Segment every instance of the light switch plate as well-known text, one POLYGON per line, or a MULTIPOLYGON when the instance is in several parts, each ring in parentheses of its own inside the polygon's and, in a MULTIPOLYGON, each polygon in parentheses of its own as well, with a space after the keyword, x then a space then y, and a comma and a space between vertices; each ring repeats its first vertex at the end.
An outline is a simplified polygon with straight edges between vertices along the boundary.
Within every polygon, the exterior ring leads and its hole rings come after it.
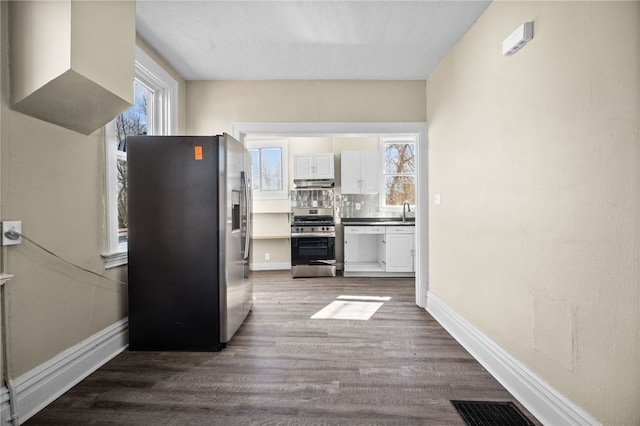
POLYGON ((434 198, 435 204, 436 205, 441 205, 441 194, 435 194, 435 200, 434 198))
POLYGON ((10 239, 4 234, 9 231, 14 231, 21 234, 22 233, 21 226, 21 221, 2 221, 2 245, 4 246, 22 244, 22 237, 15 239, 10 239))

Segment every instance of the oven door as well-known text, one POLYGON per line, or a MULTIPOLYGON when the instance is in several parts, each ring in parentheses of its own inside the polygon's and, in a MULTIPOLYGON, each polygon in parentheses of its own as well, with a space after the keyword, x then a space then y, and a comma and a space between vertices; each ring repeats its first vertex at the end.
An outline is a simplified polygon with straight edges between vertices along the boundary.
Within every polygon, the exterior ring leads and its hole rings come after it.
POLYGON ((296 236, 291 238, 291 260, 293 266, 298 265, 331 264, 335 264, 335 236, 319 236, 296 236))

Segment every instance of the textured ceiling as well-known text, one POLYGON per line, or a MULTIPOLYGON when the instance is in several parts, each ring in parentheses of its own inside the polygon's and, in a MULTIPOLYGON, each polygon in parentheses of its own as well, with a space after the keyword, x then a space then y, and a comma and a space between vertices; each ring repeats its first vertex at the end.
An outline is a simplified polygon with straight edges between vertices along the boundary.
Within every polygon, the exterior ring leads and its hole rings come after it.
POLYGON ((315 80, 346 79, 367 80, 426 79, 490 3, 486 1, 191 1, 137 0, 137 30, 141 37, 160 53, 185 80, 315 80))

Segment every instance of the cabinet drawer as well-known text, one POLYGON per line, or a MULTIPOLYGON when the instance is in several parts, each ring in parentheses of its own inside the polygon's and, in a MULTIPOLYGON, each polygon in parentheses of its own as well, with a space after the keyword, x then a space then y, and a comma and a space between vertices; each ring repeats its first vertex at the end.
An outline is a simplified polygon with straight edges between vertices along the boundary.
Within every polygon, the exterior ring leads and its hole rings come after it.
POLYGON ((387 226, 386 229, 386 233, 389 234, 413 234, 414 232, 414 226, 387 226))
POLYGON ((385 226, 345 226, 344 229, 345 234, 385 234, 385 226))

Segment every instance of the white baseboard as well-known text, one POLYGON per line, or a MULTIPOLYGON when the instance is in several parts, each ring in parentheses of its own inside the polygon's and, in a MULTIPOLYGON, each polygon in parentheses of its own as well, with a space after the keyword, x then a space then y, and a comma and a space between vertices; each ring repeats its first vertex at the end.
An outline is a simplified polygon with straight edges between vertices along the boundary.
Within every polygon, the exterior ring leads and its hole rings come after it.
MULTIPOLYGON (((94 335, 14 380, 17 416, 19 424, 23 423, 90 374, 127 348, 128 344, 128 318, 125 318, 94 335)), ((9 391, 5 386, 0 391, 0 425, 10 425, 10 416, 9 391)))
POLYGON ((601 425, 598 421, 553 388, 547 383, 474 326, 431 292, 428 292, 426 310, 477 360, 524 406, 540 421, 546 425, 580 426, 595 425, 601 425))
POLYGON ((276 263, 272 262, 266 262, 264 263, 252 263, 250 266, 252 271, 275 270, 291 270, 291 263, 289 262, 276 263))
MULTIPOLYGON (((270 262, 266 263, 251 263, 250 267, 252 271, 271 270, 291 270, 292 267, 290 262, 277 263, 273 263, 270 262)), ((336 263, 336 270, 343 270, 343 263, 336 263)))

